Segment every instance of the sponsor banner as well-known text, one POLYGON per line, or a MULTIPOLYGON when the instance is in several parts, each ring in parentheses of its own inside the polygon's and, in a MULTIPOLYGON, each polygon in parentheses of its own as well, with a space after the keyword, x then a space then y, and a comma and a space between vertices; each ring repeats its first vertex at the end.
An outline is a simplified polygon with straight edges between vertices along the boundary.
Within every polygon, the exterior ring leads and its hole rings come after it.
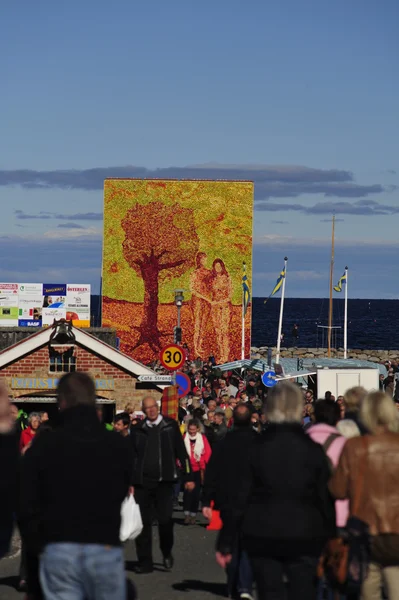
POLYGON ((42 321, 36 320, 23 319, 19 319, 18 322, 18 326, 21 327, 41 327, 42 325, 42 321))
POLYGON ((18 326, 18 306, 14 307, 8 307, 0 306, 0 326, 5 327, 11 327, 18 326))
POLYGON ((18 307, 18 296, 6 295, 5 294, 0 296, 0 307, 18 307))
POLYGON ((66 312, 65 308, 47 308, 43 307, 42 314, 42 325, 45 326, 52 325, 55 320, 66 319, 66 312))
POLYGON ((90 285, 76 284, 67 284, 65 307, 66 309, 66 317, 68 320, 72 320, 74 325, 80 327, 90 327, 90 309, 91 287, 90 285))
POLYGON ((18 305, 19 307, 19 318, 20 322, 19 325, 22 326, 21 321, 35 321, 40 327, 42 319, 43 297, 41 294, 31 295, 27 293, 25 294, 24 290, 20 292, 18 305))
POLYGON ((90 297, 91 290, 91 286, 89 285, 77 284, 67 284, 66 293, 66 295, 79 295, 88 294, 90 297))
POLYGON ((0 295, 6 295, 4 294, 13 295, 18 295, 18 283, 0 283, 0 295))
POLYGON ((20 326, 25 327, 35 327, 52 325, 54 319, 62 318, 72 320, 74 325, 78 327, 90 327, 90 318, 91 286, 87 284, 21 283, 0 283, 0 327, 20 326))
POLYGON ((43 284, 43 291, 42 289, 43 296, 66 296, 66 291, 67 285, 65 284, 43 284))
POLYGON ((43 298, 43 284, 39 283, 35 284, 27 283, 23 283, 25 284, 19 284, 18 287, 18 292, 20 297, 27 296, 25 295, 43 298))
POLYGON ((0 327, 9 327, 18 326, 18 283, 0 283, 0 327))
MULTIPOLYGON (((84 320, 79 319, 77 320, 73 318, 72 317, 73 324, 75 327, 84 328, 89 328, 91 325, 91 321, 90 319, 84 320)), ((68 315, 66 318, 68 319, 68 315)))

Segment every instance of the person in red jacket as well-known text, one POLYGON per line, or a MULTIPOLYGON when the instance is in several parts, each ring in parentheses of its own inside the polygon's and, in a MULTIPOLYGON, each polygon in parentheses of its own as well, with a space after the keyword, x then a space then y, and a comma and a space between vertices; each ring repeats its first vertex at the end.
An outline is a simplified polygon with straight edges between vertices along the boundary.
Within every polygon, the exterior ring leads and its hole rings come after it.
POLYGON ((205 470, 211 455, 211 448, 205 435, 200 432, 201 427, 200 423, 197 419, 193 419, 188 422, 187 431, 184 437, 184 441, 187 453, 190 458, 191 467, 195 486, 193 490, 185 490, 183 498, 183 508, 185 516, 184 525, 196 524, 196 518, 199 506, 202 485, 203 485, 205 470))
POLYGON ((20 439, 20 450, 23 454, 27 450, 30 445, 36 433, 41 421, 39 413, 32 412, 29 416, 29 425, 26 429, 22 431, 20 439))

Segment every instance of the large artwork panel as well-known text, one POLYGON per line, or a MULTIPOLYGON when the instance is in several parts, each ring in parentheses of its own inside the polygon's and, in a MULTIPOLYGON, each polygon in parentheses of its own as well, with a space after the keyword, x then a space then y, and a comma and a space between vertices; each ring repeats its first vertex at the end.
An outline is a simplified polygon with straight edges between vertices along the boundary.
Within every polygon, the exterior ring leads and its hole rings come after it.
MULTIPOLYGON (((242 263, 246 262, 248 279, 251 286, 252 260, 252 236, 253 186, 252 182, 209 181, 134 180, 109 179, 105 181, 104 212, 103 285, 103 325, 116 328, 121 341, 121 350, 136 359, 147 364, 158 358, 160 348, 173 341, 173 329, 176 324, 177 310, 174 304, 174 289, 183 289, 185 299, 181 313, 183 340, 189 347, 191 356, 204 358, 214 354, 218 363, 241 358, 242 287, 242 263)), ((246 315, 246 355, 249 356, 251 317, 250 306, 246 315)))

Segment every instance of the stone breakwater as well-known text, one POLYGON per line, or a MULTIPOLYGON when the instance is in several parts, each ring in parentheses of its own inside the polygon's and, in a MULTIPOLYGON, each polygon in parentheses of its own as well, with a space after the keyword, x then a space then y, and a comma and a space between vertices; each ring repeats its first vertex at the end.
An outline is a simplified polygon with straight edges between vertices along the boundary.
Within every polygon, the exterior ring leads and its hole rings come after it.
MULTIPOLYGON (((399 362, 399 350, 377 350, 356 349, 352 350, 348 350, 348 359, 363 360, 378 363, 384 363, 386 360, 399 362)), ((283 358, 327 358, 327 350, 315 348, 298 348, 290 347, 290 348, 281 348, 280 355, 283 358)), ((251 359, 267 358, 268 347, 251 347, 251 359)), ((333 349, 331 352, 331 358, 343 359, 343 347, 337 350, 333 349)), ((272 354, 274 359, 276 353, 276 347, 272 347, 272 354)))

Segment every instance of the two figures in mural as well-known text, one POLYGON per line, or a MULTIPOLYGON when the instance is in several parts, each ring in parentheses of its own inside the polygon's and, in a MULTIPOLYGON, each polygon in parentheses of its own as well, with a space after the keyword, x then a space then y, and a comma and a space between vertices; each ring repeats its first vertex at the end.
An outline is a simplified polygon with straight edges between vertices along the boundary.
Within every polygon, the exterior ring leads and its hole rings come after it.
POLYGON ((211 322, 215 335, 217 347, 217 355, 220 363, 228 362, 230 350, 230 336, 229 332, 230 318, 230 310, 233 290, 231 278, 222 260, 218 258, 214 260, 210 270, 207 266, 207 255, 203 252, 199 252, 196 257, 196 267, 191 276, 190 283, 190 290, 192 294, 191 303, 194 325, 194 337, 193 341, 195 356, 204 356, 204 339, 209 331, 209 323, 211 322))

